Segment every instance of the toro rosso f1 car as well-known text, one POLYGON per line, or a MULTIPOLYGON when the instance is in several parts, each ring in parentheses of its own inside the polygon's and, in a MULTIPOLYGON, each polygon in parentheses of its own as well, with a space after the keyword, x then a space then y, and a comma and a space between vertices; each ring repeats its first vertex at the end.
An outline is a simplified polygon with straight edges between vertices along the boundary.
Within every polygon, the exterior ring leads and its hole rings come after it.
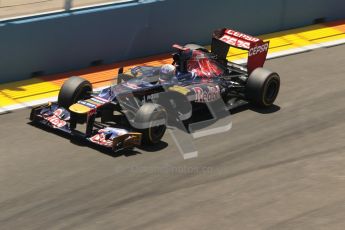
POLYGON ((223 102, 223 109, 229 110, 249 102, 260 107, 267 107, 273 104, 279 92, 280 80, 278 74, 263 68, 269 46, 269 42, 229 29, 220 29, 213 32, 211 51, 195 44, 188 44, 184 46, 176 45, 172 46, 177 50, 173 55, 174 74, 169 78, 161 79, 161 67, 140 66, 124 71, 120 68, 117 78, 117 82, 99 91, 93 91, 90 82, 80 77, 72 77, 65 81, 60 90, 57 102, 45 104, 32 109, 30 119, 34 122, 69 134, 73 137, 79 137, 92 143, 110 148, 115 151, 139 145, 150 145, 158 143, 164 135, 169 120, 178 119, 182 121, 196 115, 195 111, 203 104, 219 101, 223 102), (237 64, 227 60, 228 51, 233 47, 248 51, 248 59, 246 65, 237 64))

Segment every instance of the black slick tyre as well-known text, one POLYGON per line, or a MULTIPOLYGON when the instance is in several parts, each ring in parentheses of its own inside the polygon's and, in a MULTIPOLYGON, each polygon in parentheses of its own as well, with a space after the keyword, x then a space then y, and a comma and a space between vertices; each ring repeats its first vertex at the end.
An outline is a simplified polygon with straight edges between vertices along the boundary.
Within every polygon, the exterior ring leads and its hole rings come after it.
POLYGON ((79 100, 88 96, 89 93, 92 92, 92 86, 90 82, 80 77, 74 76, 73 76, 64 82, 59 92, 58 98, 58 102, 59 106, 66 108, 67 108, 79 100))
POLYGON ((161 106, 157 104, 151 103, 145 103, 140 107, 135 116, 133 125, 135 129, 142 133, 142 143, 145 145, 152 145, 156 144, 160 141, 164 134, 166 130, 167 115, 165 109, 161 106))
POLYGON ((280 78, 278 74, 263 68, 256 68, 250 75, 247 81, 245 90, 246 98, 253 104, 260 107, 268 107, 272 105, 277 97, 280 87, 280 78))

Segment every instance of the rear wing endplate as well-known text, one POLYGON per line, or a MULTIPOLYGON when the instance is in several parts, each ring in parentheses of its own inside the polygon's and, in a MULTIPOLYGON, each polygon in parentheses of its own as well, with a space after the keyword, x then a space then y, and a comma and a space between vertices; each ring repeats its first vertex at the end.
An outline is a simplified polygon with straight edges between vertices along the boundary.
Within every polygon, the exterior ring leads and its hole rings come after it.
POLYGON ((218 59, 221 60, 226 61, 227 55, 231 46, 232 47, 250 51, 248 53, 247 69, 249 74, 255 69, 259 67, 263 67, 265 62, 269 46, 269 41, 264 42, 263 40, 234 30, 224 28, 214 31, 213 35, 211 48, 211 52, 217 55, 218 59))

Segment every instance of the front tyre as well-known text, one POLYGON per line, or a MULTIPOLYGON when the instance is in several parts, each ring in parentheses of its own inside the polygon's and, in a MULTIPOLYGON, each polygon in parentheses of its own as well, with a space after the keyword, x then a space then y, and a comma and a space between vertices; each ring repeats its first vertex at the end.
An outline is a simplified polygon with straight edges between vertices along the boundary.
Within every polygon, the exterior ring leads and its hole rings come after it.
POLYGON ((59 106, 66 108, 67 108, 78 101, 79 100, 88 96, 91 91, 92 93, 92 86, 90 82, 80 77, 74 76, 73 76, 64 82, 59 92, 58 98, 58 102, 59 106))
POLYGON ((250 75, 247 81, 245 91, 246 96, 249 101, 255 105, 262 107, 267 107, 271 106, 274 102, 279 92, 280 86, 280 78, 278 74, 263 68, 256 68, 250 75))
POLYGON ((162 138, 166 130, 167 116, 165 109, 161 106, 157 104, 149 103, 144 103, 139 109, 136 113, 132 126, 142 133, 142 143, 145 145, 153 145, 159 143, 162 138))

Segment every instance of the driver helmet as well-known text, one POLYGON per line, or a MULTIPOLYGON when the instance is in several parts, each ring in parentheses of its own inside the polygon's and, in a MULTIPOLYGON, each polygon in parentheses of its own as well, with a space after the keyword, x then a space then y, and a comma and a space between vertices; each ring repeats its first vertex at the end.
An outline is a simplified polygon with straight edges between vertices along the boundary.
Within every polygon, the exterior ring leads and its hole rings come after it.
POLYGON ((164 64, 160 69, 159 78, 159 82, 162 83, 169 81, 171 81, 174 77, 175 79, 176 73, 176 67, 174 65, 168 64, 164 64))

